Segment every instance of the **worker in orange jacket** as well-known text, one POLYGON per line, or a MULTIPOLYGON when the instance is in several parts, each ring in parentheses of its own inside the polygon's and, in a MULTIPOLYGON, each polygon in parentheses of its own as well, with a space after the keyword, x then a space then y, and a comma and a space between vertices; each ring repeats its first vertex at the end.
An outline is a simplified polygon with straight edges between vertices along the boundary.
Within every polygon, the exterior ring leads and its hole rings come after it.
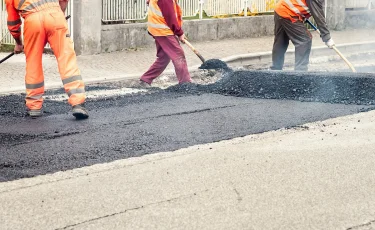
POLYGON ((68 103, 72 106, 72 112, 76 119, 85 119, 89 116, 87 111, 83 105, 86 99, 84 83, 77 65, 76 56, 71 38, 68 30, 68 26, 64 14, 69 0, 6 0, 6 7, 8 15, 7 24, 10 31, 16 42, 14 53, 20 53, 24 50, 26 57, 26 74, 25 78, 26 88, 26 105, 28 115, 34 118, 42 115, 42 111, 44 88, 44 79, 42 63, 42 56, 46 43, 49 43, 56 57, 60 74, 65 90, 69 97, 68 103), (21 23, 20 15, 24 20, 24 45, 21 36, 21 23))
POLYGON ((324 6, 324 0, 281 0, 276 4, 274 17, 275 23, 275 37, 272 55, 272 60, 273 64, 271 69, 276 70, 282 70, 284 64, 285 54, 291 40, 295 47, 295 71, 307 71, 308 67, 312 44, 312 36, 311 34, 304 24, 304 20, 312 16, 313 16, 320 30, 322 39, 329 48, 333 48, 335 44, 330 34, 325 18, 323 4, 324 6))
POLYGON ((191 82, 191 77, 189 73, 184 52, 179 42, 184 42, 185 38, 182 28, 182 10, 178 4, 178 0, 147 0, 147 4, 149 5, 148 14, 148 32, 154 37, 157 51, 157 59, 149 69, 140 77, 140 86, 146 88, 150 86, 153 80, 159 76, 166 68, 171 60, 175 68, 176 75, 179 83, 184 83, 191 82))

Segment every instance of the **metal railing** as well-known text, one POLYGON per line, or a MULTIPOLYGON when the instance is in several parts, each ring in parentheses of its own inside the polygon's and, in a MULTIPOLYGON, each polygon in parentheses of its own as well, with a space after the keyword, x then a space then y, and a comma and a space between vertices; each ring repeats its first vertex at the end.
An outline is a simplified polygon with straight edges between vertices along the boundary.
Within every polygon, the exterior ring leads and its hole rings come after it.
POLYGON ((119 21, 140 20, 145 19, 147 15, 147 7, 146 0, 102 0, 102 21, 105 22, 119 21))
MULTIPOLYGON (((15 42, 13 38, 9 32, 7 25, 7 14, 4 0, 0 0, 0 23, 1 21, 0 28, 0 40, 0 44, 15 44, 15 42)), ((74 38, 73 30, 73 5, 72 1, 69 1, 68 7, 66 11, 66 15, 71 15, 71 17, 68 22, 69 29, 72 39, 74 38)), ((49 47, 48 43, 46 47, 49 47)), ((22 27, 22 31, 23 29, 23 25, 22 27)))
MULTIPOLYGON (((275 4, 278 0, 180 0, 179 3, 183 11, 183 17, 192 17, 199 14, 201 19, 203 18, 203 11, 209 16, 231 15, 236 14, 240 14, 241 12, 248 11, 259 13, 272 12, 274 8, 275 4)), ((147 7, 146 0, 102 0, 102 19, 103 23, 111 23, 144 20, 147 16, 147 7)))
POLYGON ((216 16, 225 15, 238 14, 243 11, 244 7, 244 1, 242 0, 206 0, 203 5, 203 9, 209 17, 210 16, 216 16))

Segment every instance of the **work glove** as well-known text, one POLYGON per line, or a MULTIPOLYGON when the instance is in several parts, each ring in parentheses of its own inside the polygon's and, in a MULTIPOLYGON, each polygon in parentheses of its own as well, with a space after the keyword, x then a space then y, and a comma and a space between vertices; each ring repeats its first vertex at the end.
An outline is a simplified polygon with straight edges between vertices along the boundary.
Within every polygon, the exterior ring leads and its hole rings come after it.
POLYGON ((325 43, 328 47, 328 48, 332 49, 333 47, 334 45, 335 47, 335 43, 332 38, 330 39, 326 42, 325 43))

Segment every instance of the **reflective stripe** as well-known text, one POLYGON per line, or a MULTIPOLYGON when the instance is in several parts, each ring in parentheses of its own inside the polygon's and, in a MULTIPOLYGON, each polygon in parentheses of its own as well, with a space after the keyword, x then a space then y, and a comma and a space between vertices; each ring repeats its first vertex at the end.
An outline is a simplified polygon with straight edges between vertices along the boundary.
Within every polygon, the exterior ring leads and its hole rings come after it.
POLYGON ((150 4, 149 9, 150 11, 155 14, 161 17, 163 17, 163 16, 162 12, 161 12, 156 9, 151 5, 150 4))
POLYGON ((167 25, 161 24, 156 24, 148 22, 148 24, 147 22, 148 26, 155 28, 166 29, 170 29, 167 25))
POLYGON ((22 0, 19 2, 18 9, 19 11, 26 0, 22 0))
POLYGON ((306 10, 305 11, 309 13, 310 15, 310 10, 309 9, 301 0, 297 0, 297 1, 301 6, 302 7, 306 10))
POLYGON ((36 84, 26 84, 26 89, 37 89, 43 87, 44 87, 44 82, 36 84))
POLYGON ((19 20, 11 21, 7 21, 7 25, 10 26, 14 26, 19 24, 22 23, 21 19, 17 19, 19 20))
POLYGON ((21 28, 16 29, 18 30, 10 30, 10 32, 16 33, 17 32, 21 32, 21 28))
POLYGON ((287 3, 291 10, 292 10, 296 13, 302 16, 303 14, 294 6, 290 0, 285 0, 286 4, 287 3))
POLYGON ((85 89, 81 88, 76 88, 78 89, 72 89, 68 92, 67 93, 69 97, 74 94, 76 94, 85 93, 85 89))
POLYGON ((37 94, 39 95, 29 96, 25 98, 27 99, 38 100, 42 98, 43 94, 37 94))
POLYGON ((63 84, 65 85, 72 82, 82 80, 82 79, 81 75, 75 75, 77 76, 73 76, 62 80, 63 84))
POLYGON ((48 3, 52 3, 54 2, 59 3, 59 0, 40 0, 39 2, 33 3, 32 3, 24 9, 22 10, 25 11, 29 11, 42 5, 48 3))

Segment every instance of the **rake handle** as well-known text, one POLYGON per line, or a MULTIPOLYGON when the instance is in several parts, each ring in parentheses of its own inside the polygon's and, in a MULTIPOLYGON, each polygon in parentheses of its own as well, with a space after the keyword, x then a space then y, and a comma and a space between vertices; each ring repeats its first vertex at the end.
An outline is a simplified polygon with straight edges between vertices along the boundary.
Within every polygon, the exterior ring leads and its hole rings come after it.
MULTIPOLYGON (((352 71, 353 72, 357 72, 355 68, 354 67, 344 55, 340 52, 336 46, 334 46, 332 47, 335 52, 343 59, 352 71)), ((320 31, 310 20, 306 19, 305 21, 320 35, 321 34, 320 31)))
POLYGON ((0 61, 0 65, 2 63, 11 57, 16 53, 13 52, 11 53, 1 60, 0 61))

